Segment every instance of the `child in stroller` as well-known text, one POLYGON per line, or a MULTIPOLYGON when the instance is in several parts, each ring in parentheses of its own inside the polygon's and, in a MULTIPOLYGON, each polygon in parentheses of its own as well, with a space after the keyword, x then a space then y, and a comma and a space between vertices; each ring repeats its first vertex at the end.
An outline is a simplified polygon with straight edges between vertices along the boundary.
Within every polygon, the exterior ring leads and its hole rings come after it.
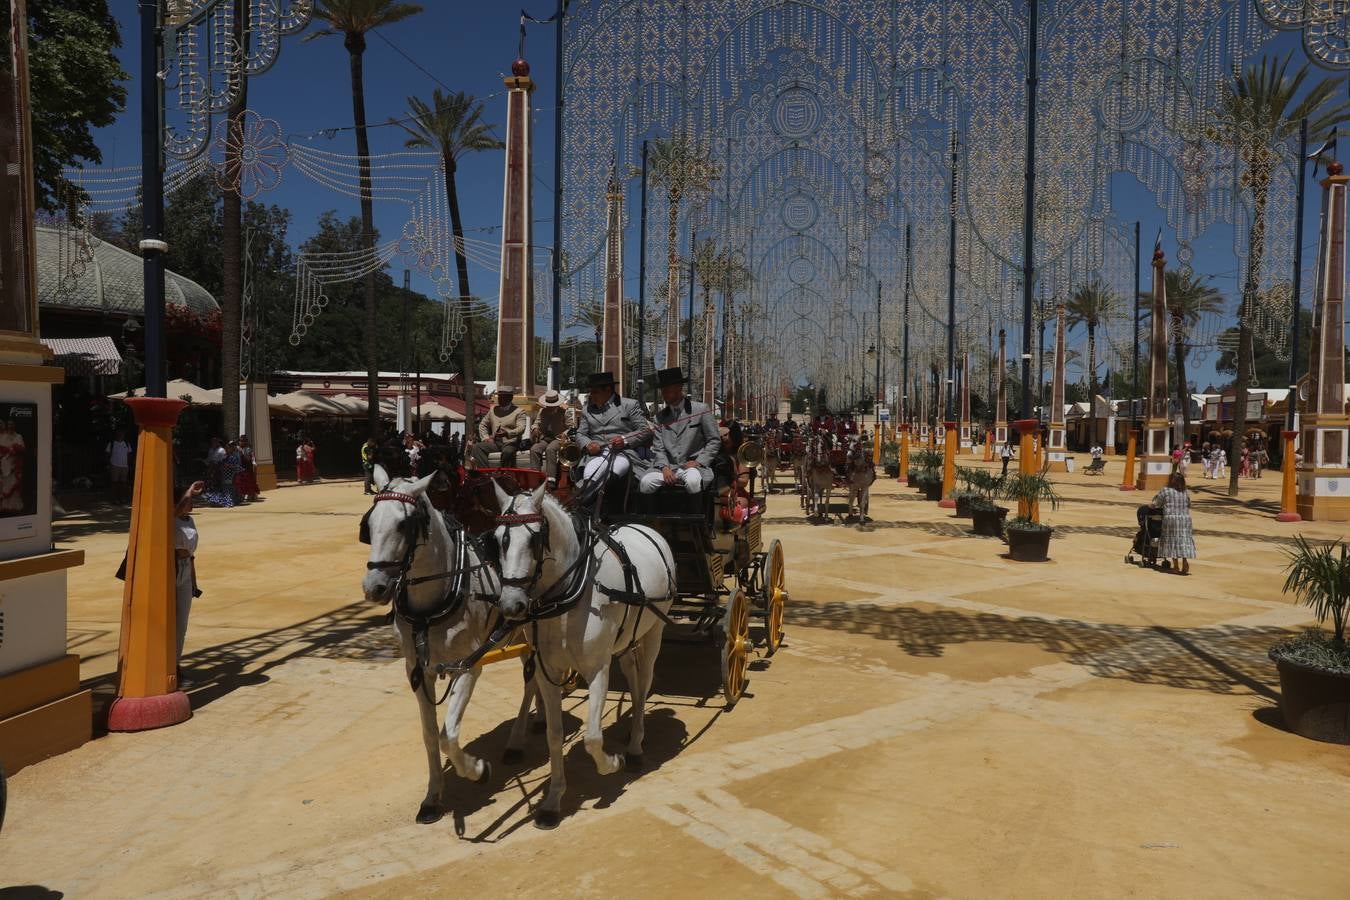
POLYGON ((1134 537, 1131 549, 1125 556, 1125 563, 1130 564, 1142 564, 1155 568, 1157 564, 1157 553, 1161 535, 1163 511, 1150 505, 1140 505, 1136 510, 1138 529, 1134 537))

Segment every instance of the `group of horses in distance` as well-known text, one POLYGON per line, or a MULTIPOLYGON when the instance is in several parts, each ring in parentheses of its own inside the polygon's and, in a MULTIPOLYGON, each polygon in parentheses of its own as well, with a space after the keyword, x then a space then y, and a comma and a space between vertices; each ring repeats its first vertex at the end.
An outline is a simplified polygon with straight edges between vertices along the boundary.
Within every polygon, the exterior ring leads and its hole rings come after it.
MULTIPOLYGON (((835 522, 832 506, 833 493, 837 487, 846 494, 847 502, 844 514, 838 521, 845 523, 853 521, 862 526, 870 519, 870 489, 876 478, 876 469, 868 446, 861 435, 839 436, 821 428, 806 431, 786 440, 776 433, 770 436, 770 471, 774 462, 785 463, 791 468, 795 487, 800 496, 801 505, 809 519, 829 523, 835 522)), ((772 477, 768 484, 772 488, 772 477)))

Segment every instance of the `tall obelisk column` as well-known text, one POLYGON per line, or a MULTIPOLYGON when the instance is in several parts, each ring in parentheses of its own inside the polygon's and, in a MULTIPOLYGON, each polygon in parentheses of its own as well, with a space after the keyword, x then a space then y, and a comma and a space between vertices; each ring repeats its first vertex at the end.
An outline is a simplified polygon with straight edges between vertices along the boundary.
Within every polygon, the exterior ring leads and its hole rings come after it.
POLYGON ((1009 436, 1006 407, 1006 333, 1004 329, 999 330, 999 345, 997 361, 997 395, 994 426, 994 439, 996 444, 1000 446, 1008 440, 1009 436))
POLYGON ((535 85, 529 76, 530 66, 524 59, 516 59, 511 66, 511 75, 503 80, 507 91, 507 113, 504 188, 496 368, 496 382, 515 386, 517 404, 530 410, 534 404, 533 325, 532 230, 532 201, 531 94, 535 85))
POLYGON ((1321 183, 1323 189, 1322 218, 1313 311, 1313 325, 1306 407, 1301 419, 1301 440, 1302 464, 1298 467, 1296 511, 1304 520, 1350 521, 1350 469, 1347 458, 1347 446, 1350 442, 1350 420, 1345 410, 1343 363, 1345 348, 1343 327, 1346 274, 1347 206, 1347 181, 1341 162, 1333 160, 1327 167, 1328 175, 1321 183))
POLYGON ((963 453, 970 453, 973 447, 970 396, 970 358, 968 352, 963 352, 960 361, 960 388, 959 450, 963 453))
POLYGON ((1065 390, 1066 343, 1065 336, 1066 319, 1064 303, 1056 304, 1056 327, 1054 361, 1046 453, 1049 472, 1067 472, 1066 451, 1065 390))
POLYGON ((1159 245, 1154 251, 1150 340, 1150 383, 1147 415, 1142 434, 1143 442, 1142 462, 1135 488, 1146 491, 1155 491, 1166 485, 1172 470, 1170 451, 1170 430, 1167 358, 1168 351, 1165 273, 1166 257, 1159 245))
POLYGON ((613 373, 616 380, 616 393, 624 394, 624 377, 626 370, 623 359, 623 331, 622 312, 623 290, 623 192, 616 173, 611 174, 607 196, 608 206, 606 252, 606 271, 602 332, 602 353, 601 370, 613 373))

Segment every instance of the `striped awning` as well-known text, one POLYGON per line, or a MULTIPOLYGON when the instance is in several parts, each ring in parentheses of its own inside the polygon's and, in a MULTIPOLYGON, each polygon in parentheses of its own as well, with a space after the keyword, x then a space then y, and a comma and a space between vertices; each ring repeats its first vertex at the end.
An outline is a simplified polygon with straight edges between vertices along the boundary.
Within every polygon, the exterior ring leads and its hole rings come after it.
POLYGON ((77 338, 43 338, 41 342, 53 351, 54 357, 50 364, 62 367, 71 375, 116 375, 120 370, 122 358, 112 338, 107 336, 77 338))

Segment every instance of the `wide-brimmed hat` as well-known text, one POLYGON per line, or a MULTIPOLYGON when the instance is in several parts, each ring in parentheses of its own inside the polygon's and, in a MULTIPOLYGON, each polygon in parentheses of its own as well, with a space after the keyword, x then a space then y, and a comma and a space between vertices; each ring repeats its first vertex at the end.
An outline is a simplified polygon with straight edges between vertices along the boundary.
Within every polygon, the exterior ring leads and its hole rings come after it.
POLYGON ((514 395, 516 392, 516 387, 506 384, 498 384, 493 393, 499 395, 505 393, 514 395))
POLYGON ((593 389, 603 387, 613 387, 616 383, 615 378, 612 372, 597 372, 590 375, 588 381, 588 389, 593 389))
POLYGON ((674 367, 659 370, 656 374, 656 388, 661 388, 689 382, 689 377, 684 375, 680 367, 674 367))
POLYGON ((558 391, 554 390, 547 391, 538 398, 538 405, 542 407, 555 407, 564 405, 564 400, 558 391))

